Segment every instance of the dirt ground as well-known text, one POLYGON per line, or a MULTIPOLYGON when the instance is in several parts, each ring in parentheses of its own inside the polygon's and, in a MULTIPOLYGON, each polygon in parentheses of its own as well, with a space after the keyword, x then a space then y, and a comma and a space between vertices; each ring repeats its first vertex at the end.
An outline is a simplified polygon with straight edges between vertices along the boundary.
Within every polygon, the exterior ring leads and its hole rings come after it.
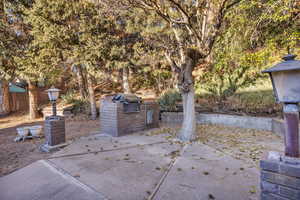
MULTIPOLYGON (((14 142, 14 139, 17 135, 16 128, 25 126, 38 125, 43 125, 43 120, 42 118, 32 121, 28 120, 26 114, 14 114, 6 117, 0 118, 0 177, 12 172, 18 169, 28 165, 35 161, 46 158, 51 154, 47 153, 43 153, 39 151, 39 146, 44 143, 44 138, 38 139, 29 139, 22 142, 14 142)), ((84 116, 78 116, 74 118, 66 121, 66 136, 67 140, 72 140, 81 136, 86 136, 95 132, 99 130, 99 121, 97 120, 93 121, 88 119, 84 116)))

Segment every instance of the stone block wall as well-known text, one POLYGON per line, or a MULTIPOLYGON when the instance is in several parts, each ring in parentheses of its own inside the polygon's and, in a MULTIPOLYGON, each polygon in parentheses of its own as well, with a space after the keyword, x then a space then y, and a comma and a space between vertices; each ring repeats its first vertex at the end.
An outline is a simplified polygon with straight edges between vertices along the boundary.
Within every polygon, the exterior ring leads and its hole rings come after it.
POLYGON ((261 173, 261 200, 300 200, 300 159, 296 158, 291 158, 282 156, 275 159, 265 159, 260 161, 261 173))
POLYGON ((54 146, 60 144, 65 143, 66 139, 65 134, 65 121, 64 117, 60 116, 55 116, 57 117, 46 117, 44 129, 46 144, 48 144, 50 146, 54 146))
MULTIPOLYGON (((273 131, 272 130, 272 124, 273 118, 259 117, 240 116, 236 115, 216 114, 208 114, 196 113, 196 116, 197 124, 216 124, 220 125, 236 127, 245 128, 253 128, 259 130, 273 131)), ((183 113, 181 112, 165 112, 161 114, 162 122, 167 123, 181 123, 183 120, 183 113)))

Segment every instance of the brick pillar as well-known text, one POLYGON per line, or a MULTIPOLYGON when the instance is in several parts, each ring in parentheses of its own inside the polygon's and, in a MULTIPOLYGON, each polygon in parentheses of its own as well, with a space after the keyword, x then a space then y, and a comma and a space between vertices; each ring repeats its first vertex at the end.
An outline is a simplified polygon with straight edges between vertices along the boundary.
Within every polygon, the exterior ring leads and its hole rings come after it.
POLYGON ((66 142, 65 135, 65 121, 64 117, 60 116, 54 116, 56 117, 51 116, 50 117, 46 117, 44 130, 46 142, 45 143, 50 146, 53 146, 61 144, 66 142))
POLYGON ((274 156, 277 153, 270 152, 268 158, 260 161, 261 173, 261 200, 300 200, 300 158, 295 158, 287 157, 282 155, 274 156))

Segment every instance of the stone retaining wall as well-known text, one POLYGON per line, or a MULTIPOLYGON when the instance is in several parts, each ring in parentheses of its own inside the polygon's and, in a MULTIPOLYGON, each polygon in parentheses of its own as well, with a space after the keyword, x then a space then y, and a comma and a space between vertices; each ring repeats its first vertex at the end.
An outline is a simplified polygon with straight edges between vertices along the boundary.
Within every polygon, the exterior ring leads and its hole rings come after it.
MULTIPOLYGON (((248 128, 260 130, 271 131, 280 136, 283 136, 284 130, 284 125, 282 120, 275 119, 263 117, 258 117, 240 116, 236 115, 216 114, 200 114, 198 113, 196 117, 198 125, 199 124, 214 124, 244 128, 248 128)), ((161 121, 165 123, 181 123, 183 120, 183 113, 179 112, 163 112, 161 115, 161 121)))

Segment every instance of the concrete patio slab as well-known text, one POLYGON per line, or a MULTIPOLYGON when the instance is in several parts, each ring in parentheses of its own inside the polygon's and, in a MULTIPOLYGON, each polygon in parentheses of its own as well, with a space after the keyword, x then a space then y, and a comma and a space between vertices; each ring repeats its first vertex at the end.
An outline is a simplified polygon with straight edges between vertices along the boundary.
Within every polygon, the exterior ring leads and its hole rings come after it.
POLYGON ((52 157, 62 156, 64 155, 88 152, 95 151, 100 151, 113 150, 122 148, 131 147, 138 145, 153 144, 153 143, 166 142, 165 136, 166 137, 170 135, 166 134, 162 134, 153 136, 148 136, 145 134, 136 134, 120 137, 114 137, 98 134, 100 135, 95 135, 83 138, 79 140, 75 140, 72 144, 61 150, 53 154, 52 157))
POLYGON ((71 200, 105 200, 106 198, 101 194, 81 183, 71 176, 66 173, 57 169, 47 162, 45 161, 38 161, 11 174, 0 178, 0 199, 3 200, 71 200))
POLYGON ((51 162, 69 173, 85 184, 102 193, 110 199, 117 200, 139 200, 146 199, 151 193, 168 167, 171 161, 172 153, 180 149, 180 145, 166 143, 161 144, 142 146, 128 149, 97 153, 99 154, 88 154, 80 156, 66 157, 51 159, 51 162))
POLYGON ((193 144, 186 149, 185 153, 180 157, 178 159, 165 180, 159 189, 154 199, 159 200, 208 200, 212 199, 231 200, 247 200, 258 199, 259 173, 258 169, 239 160, 233 158, 203 144, 193 144))
POLYGON ((259 189, 259 170, 252 164, 232 157, 202 143, 188 144, 184 145, 171 142, 167 140, 168 135, 161 135, 149 136, 137 134, 116 138, 95 135, 78 140, 48 159, 34 163, 7 176, 0 178, 0 200, 36 200, 41 199, 50 200, 101 200, 105 199, 114 200, 208 200, 251 200, 258 199, 259 189))

